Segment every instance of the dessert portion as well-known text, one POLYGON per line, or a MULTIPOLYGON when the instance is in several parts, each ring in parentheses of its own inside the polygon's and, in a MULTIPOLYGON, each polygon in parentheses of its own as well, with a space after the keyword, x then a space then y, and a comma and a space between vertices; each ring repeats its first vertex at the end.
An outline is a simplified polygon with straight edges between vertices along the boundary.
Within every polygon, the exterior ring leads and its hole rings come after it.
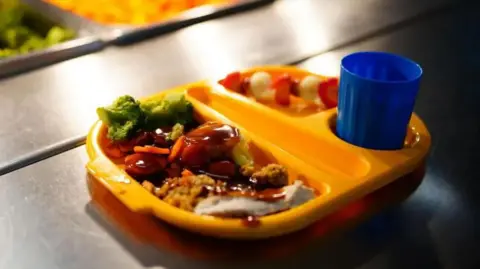
POLYGON ((329 78, 325 79, 315 75, 308 75, 300 78, 296 78, 290 74, 286 73, 279 75, 273 75, 264 71, 257 71, 250 75, 234 72, 229 74, 218 82, 223 86, 229 90, 246 96, 266 105, 284 110, 288 109, 299 112, 304 111, 308 114, 308 112, 314 112, 336 107, 338 98, 338 78, 329 78))

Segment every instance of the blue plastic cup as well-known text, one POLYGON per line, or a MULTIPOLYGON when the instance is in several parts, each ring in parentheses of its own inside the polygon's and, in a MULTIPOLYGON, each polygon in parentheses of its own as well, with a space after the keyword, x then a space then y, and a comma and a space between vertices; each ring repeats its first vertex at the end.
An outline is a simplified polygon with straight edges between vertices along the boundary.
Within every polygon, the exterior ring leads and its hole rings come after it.
POLYGON ((406 58, 393 54, 378 52, 359 52, 345 56, 341 62, 341 69, 338 102, 338 114, 336 127, 337 135, 344 140, 352 144, 365 148, 383 150, 394 150, 403 148, 408 126, 410 120, 423 71, 418 64, 406 58))

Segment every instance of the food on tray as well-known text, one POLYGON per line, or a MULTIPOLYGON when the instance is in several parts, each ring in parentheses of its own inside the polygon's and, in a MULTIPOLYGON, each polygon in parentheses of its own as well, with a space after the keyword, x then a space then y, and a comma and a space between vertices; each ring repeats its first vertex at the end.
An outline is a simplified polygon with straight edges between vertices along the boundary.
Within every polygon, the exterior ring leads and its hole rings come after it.
POLYGON ((210 215, 219 217, 238 218, 255 217, 272 214, 298 206, 314 198, 314 190, 304 185, 303 181, 290 179, 286 166, 275 163, 260 164, 250 150, 251 142, 235 127, 224 123, 211 121, 203 123, 196 121, 191 103, 187 101, 182 93, 169 93, 160 98, 138 101, 130 96, 119 97, 112 105, 96 109, 105 126, 105 130, 99 140, 102 150, 132 177, 142 184, 145 189, 168 204, 201 215, 210 215))
POLYGON ((288 74, 284 74, 274 77, 269 73, 262 71, 258 71, 249 76, 244 75, 239 72, 234 72, 229 74, 223 79, 219 81, 224 87, 232 91, 250 96, 260 102, 273 104, 286 107, 294 105, 299 106, 303 106, 307 105, 314 106, 316 105, 322 108, 332 108, 337 106, 338 92, 338 79, 334 78, 322 79, 321 77, 313 75, 307 75, 301 79, 297 79, 288 74))
POLYGON ((26 7, 13 0, 0 0, 0 59, 21 54, 28 53, 35 50, 43 49, 70 39, 74 37, 73 31, 57 26, 52 25, 45 21, 26 7))
POLYGON ((236 0, 103 0, 99 1, 89 0, 45 0, 48 2, 61 8, 100 23, 107 24, 145 25, 160 22, 177 16, 183 12, 196 7, 208 5, 216 5, 236 2, 236 0))

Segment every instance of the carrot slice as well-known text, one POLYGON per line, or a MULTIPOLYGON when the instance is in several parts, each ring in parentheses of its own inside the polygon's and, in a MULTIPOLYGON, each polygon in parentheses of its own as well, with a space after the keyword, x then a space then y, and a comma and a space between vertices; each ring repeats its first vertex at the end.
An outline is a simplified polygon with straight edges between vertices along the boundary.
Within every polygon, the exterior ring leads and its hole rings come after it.
POLYGON ((170 154, 170 150, 167 148, 162 148, 151 146, 135 146, 134 148, 134 152, 137 153, 148 153, 155 154, 166 155, 170 154))
POLYGON ((168 155, 168 160, 169 162, 173 162, 176 158, 177 159, 180 154, 182 149, 183 149, 185 141, 185 136, 180 136, 182 137, 179 137, 172 148, 169 157, 168 155))
POLYGON ((194 173, 187 169, 184 169, 181 174, 182 176, 183 177, 194 176, 194 173))

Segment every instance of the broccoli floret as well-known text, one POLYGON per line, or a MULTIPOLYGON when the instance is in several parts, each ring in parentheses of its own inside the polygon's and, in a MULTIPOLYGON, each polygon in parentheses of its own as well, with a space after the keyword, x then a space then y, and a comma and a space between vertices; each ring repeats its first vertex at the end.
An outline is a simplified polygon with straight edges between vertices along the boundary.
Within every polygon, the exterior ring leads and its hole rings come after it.
POLYGON ((18 49, 20 53, 27 53, 36 50, 41 49, 46 47, 46 45, 43 39, 40 37, 32 35, 32 36, 29 37, 18 49))
POLYGON ((178 123, 184 125, 193 121, 193 108, 190 102, 187 101, 182 93, 171 93, 166 95, 161 100, 153 99, 147 100, 141 103, 140 106, 145 116, 145 123, 147 128, 155 128, 161 126, 169 126, 178 123))
POLYGON ((126 95, 118 98, 111 106, 98 108, 97 113, 99 117, 108 127, 108 137, 115 141, 128 139, 137 129, 153 129, 164 126, 170 126, 174 125, 172 132, 168 137, 172 140, 176 140, 179 136, 183 134, 184 125, 193 121, 193 108, 190 102, 186 101, 184 94, 167 94, 163 99, 152 99, 141 102, 136 101, 133 97, 126 95))
POLYGON ((108 127, 108 138, 115 141, 126 139, 134 133, 140 124, 142 124, 143 115, 138 102, 132 96, 125 95, 116 99, 111 106, 97 108, 97 113, 99 117, 108 127))
POLYGON ((55 26, 51 28, 47 34, 46 39, 47 44, 50 45, 54 45, 73 38, 75 36, 74 35, 73 31, 56 26, 55 26))
POLYGON ((0 49, 0 59, 3 58, 9 57, 12 56, 17 55, 17 51, 12 49, 6 48, 4 49, 0 49))
POLYGON ((11 27, 5 30, 1 33, 1 40, 9 47, 7 48, 15 49, 19 47, 30 38, 33 34, 29 29, 23 26, 14 26, 16 27, 11 27))

